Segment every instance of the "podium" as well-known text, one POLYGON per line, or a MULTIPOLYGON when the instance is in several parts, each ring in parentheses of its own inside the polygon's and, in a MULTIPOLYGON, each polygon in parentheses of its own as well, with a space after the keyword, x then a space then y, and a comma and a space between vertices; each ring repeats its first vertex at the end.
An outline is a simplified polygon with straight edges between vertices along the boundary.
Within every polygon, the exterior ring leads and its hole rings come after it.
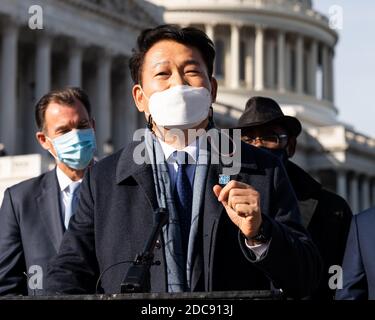
POLYGON ((40 314, 40 310, 50 310, 49 314, 59 313, 63 314, 67 310, 76 309, 83 310, 86 318, 88 313, 97 317, 107 318, 109 314, 119 314, 128 319, 138 320, 143 319, 191 319, 195 320, 202 319, 209 319, 216 320, 225 319, 244 320, 243 314, 249 314, 250 310, 253 316, 257 309, 264 315, 264 311, 275 310, 275 308, 270 308, 268 301, 273 300, 284 300, 281 292, 267 291, 228 291, 226 292, 205 292, 183 293, 142 293, 102 295, 65 295, 43 296, 6 296, 0 297, 0 308, 8 307, 10 312, 21 310, 27 310, 31 313, 40 314))
POLYGON ((0 300, 87 300, 98 301, 103 300, 128 301, 147 300, 152 301, 175 300, 179 301, 186 300, 195 300, 193 301, 206 300, 217 301, 224 300, 228 301, 245 300, 283 300, 283 296, 281 292, 277 291, 261 290, 256 291, 224 291, 202 292, 197 292, 189 293, 191 292, 175 293, 143 293, 121 294, 74 295, 56 295, 34 296, 14 296, 10 295, 6 296, 1 296, 0 300))

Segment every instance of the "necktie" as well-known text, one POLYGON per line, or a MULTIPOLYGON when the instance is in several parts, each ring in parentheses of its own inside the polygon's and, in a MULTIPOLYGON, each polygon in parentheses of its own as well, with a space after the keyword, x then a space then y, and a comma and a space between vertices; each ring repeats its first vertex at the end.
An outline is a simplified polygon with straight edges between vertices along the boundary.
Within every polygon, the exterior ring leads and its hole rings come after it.
POLYGON ((69 221, 71 217, 76 211, 79 199, 79 192, 80 182, 72 182, 69 186, 69 192, 66 206, 65 211, 64 224, 66 229, 68 229, 69 223, 69 221))
POLYGON ((184 254, 186 260, 189 237, 191 222, 191 218, 192 204, 193 194, 191 185, 186 171, 188 165, 187 156, 187 152, 177 152, 177 156, 176 156, 178 167, 176 179, 176 183, 174 193, 175 204, 179 217, 181 233, 182 247, 184 254))

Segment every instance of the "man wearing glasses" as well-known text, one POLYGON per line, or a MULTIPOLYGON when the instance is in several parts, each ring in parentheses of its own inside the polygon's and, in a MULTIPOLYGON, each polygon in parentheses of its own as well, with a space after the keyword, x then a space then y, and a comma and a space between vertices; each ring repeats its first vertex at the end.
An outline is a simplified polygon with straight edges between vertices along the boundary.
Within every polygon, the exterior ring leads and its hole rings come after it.
POLYGON ((298 136, 302 130, 301 124, 297 118, 284 115, 279 105, 274 100, 264 97, 254 97, 248 100, 245 110, 238 122, 238 128, 242 129, 241 135, 244 142, 265 149, 278 157, 284 165, 296 195, 301 213, 301 219, 304 226, 308 230, 324 261, 324 272, 318 289, 312 298, 333 300, 335 292, 329 286, 330 275, 329 270, 330 266, 342 264, 346 241, 352 214, 351 210, 345 200, 338 195, 323 188, 321 184, 314 179, 304 170, 288 159, 295 154, 298 136))

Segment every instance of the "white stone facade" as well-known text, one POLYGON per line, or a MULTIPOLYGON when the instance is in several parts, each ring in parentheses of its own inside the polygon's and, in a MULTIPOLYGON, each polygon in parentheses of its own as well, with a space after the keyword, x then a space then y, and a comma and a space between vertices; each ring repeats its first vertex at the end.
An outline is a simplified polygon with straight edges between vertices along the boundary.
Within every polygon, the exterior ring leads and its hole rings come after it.
POLYGON ((69 85, 82 87, 89 95, 92 105, 93 115, 96 121, 99 155, 103 155, 105 146, 111 144, 117 149, 131 139, 132 133, 140 124, 141 120, 133 103, 130 89, 132 85, 127 63, 135 44, 136 38, 142 29, 160 24, 162 20, 160 8, 145 1, 119 0, 42 0, 37 2, 43 13, 43 29, 31 29, 29 25, 31 14, 29 10, 36 2, 28 0, 1 0, 0 5, 0 39, 1 43, 0 62, 0 140, 5 146, 7 153, 11 155, 43 152, 35 139, 36 127, 34 117, 34 105, 39 98, 50 90, 69 85))
POLYGON ((217 102, 214 108, 216 121, 222 126, 234 125, 243 111, 247 100, 253 95, 262 95, 272 97, 279 102, 285 113, 296 117, 303 123, 304 131, 298 140, 299 148, 294 160, 310 172, 326 186, 336 191, 349 201, 355 214, 375 203, 375 140, 360 134, 337 120, 338 110, 334 102, 334 63, 335 48, 338 38, 337 32, 329 28, 328 19, 313 9, 312 1, 306 0, 152 0, 150 1, 165 8, 164 18, 166 22, 186 26, 193 26, 203 29, 215 43, 217 54, 215 69, 215 76, 220 81, 217 102))

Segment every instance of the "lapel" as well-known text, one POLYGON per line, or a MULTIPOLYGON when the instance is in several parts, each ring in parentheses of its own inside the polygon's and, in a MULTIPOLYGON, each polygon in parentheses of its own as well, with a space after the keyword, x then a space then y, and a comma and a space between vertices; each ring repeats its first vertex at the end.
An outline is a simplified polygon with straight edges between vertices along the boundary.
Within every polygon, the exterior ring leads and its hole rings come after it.
POLYGON ((302 201, 298 201, 298 205, 300 210, 301 215, 302 225, 307 229, 310 223, 315 211, 318 204, 318 200, 314 199, 310 199, 302 201))
POLYGON ((56 169, 45 174, 42 184, 41 191, 36 197, 37 209, 46 228, 48 234, 57 252, 58 252, 61 241, 63 236, 64 228, 62 220, 60 207, 59 188, 56 173, 56 169))
MULTIPOLYGON (((199 163, 196 167, 193 190, 194 190, 194 193, 192 209, 192 222, 189 242, 188 261, 192 261, 191 265, 190 280, 190 285, 191 291, 201 291, 201 288, 197 287, 202 274, 203 268, 202 245, 200 235, 202 235, 202 228, 201 230, 203 216, 202 212, 205 201, 205 192, 207 177, 208 167, 205 165, 199 165, 199 163), (190 250, 190 244, 193 247, 190 250)), ((200 161, 202 160, 202 156, 200 154, 200 161)), ((206 157, 203 161, 207 161, 206 157)))
POLYGON ((147 160, 141 164, 136 163, 133 158, 133 154, 135 147, 140 146, 145 143, 133 142, 127 146, 128 147, 123 150, 119 158, 116 170, 116 183, 119 184, 126 183, 126 180, 133 178, 143 190, 147 198, 151 204, 154 209, 158 208, 158 204, 156 196, 155 189, 152 167, 148 160, 147 160))
MULTIPOLYGON (((219 221, 222 214, 227 214, 223 206, 217 199, 213 191, 213 187, 219 182, 219 175, 223 173, 223 165, 221 164, 213 164, 209 165, 205 194, 205 201, 203 221, 203 246, 205 290, 210 292, 212 289, 212 266, 214 255, 214 247, 215 245, 219 221)), ((253 147, 241 142, 240 151, 241 149, 241 162, 233 165, 238 166, 238 170, 244 172, 239 172, 235 175, 230 176, 230 180, 247 181, 242 177, 243 173, 248 175, 258 169, 258 165, 253 151, 253 147)))
POLYGON ((315 180, 306 172, 297 165, 291 161, 288 161, 286 164, 287 173, 293 187, 296 195, 301 216, 301 221, 303 226, 307 229, 311 221, 316 209, 318 205, 318 201, 315 195, 321 191, 321 184, 315 180))
MULTIPOLYGON (((213 187, 218 183, 218 178, 221 171, 221 165, 210 165, 208 169, 207 179, 205 191, 205 200, 203 218, 203 249, 205 280, 205 289, 210 291, 210 282, 209 275, 211 274, 210 269, 212 261, 212 254, 213 244, 215 243, 218 221, 224 209, 221 203, 217 199, 213 191, 213 187)), ((196 279, 200 277, 195 276, 196 279)))

